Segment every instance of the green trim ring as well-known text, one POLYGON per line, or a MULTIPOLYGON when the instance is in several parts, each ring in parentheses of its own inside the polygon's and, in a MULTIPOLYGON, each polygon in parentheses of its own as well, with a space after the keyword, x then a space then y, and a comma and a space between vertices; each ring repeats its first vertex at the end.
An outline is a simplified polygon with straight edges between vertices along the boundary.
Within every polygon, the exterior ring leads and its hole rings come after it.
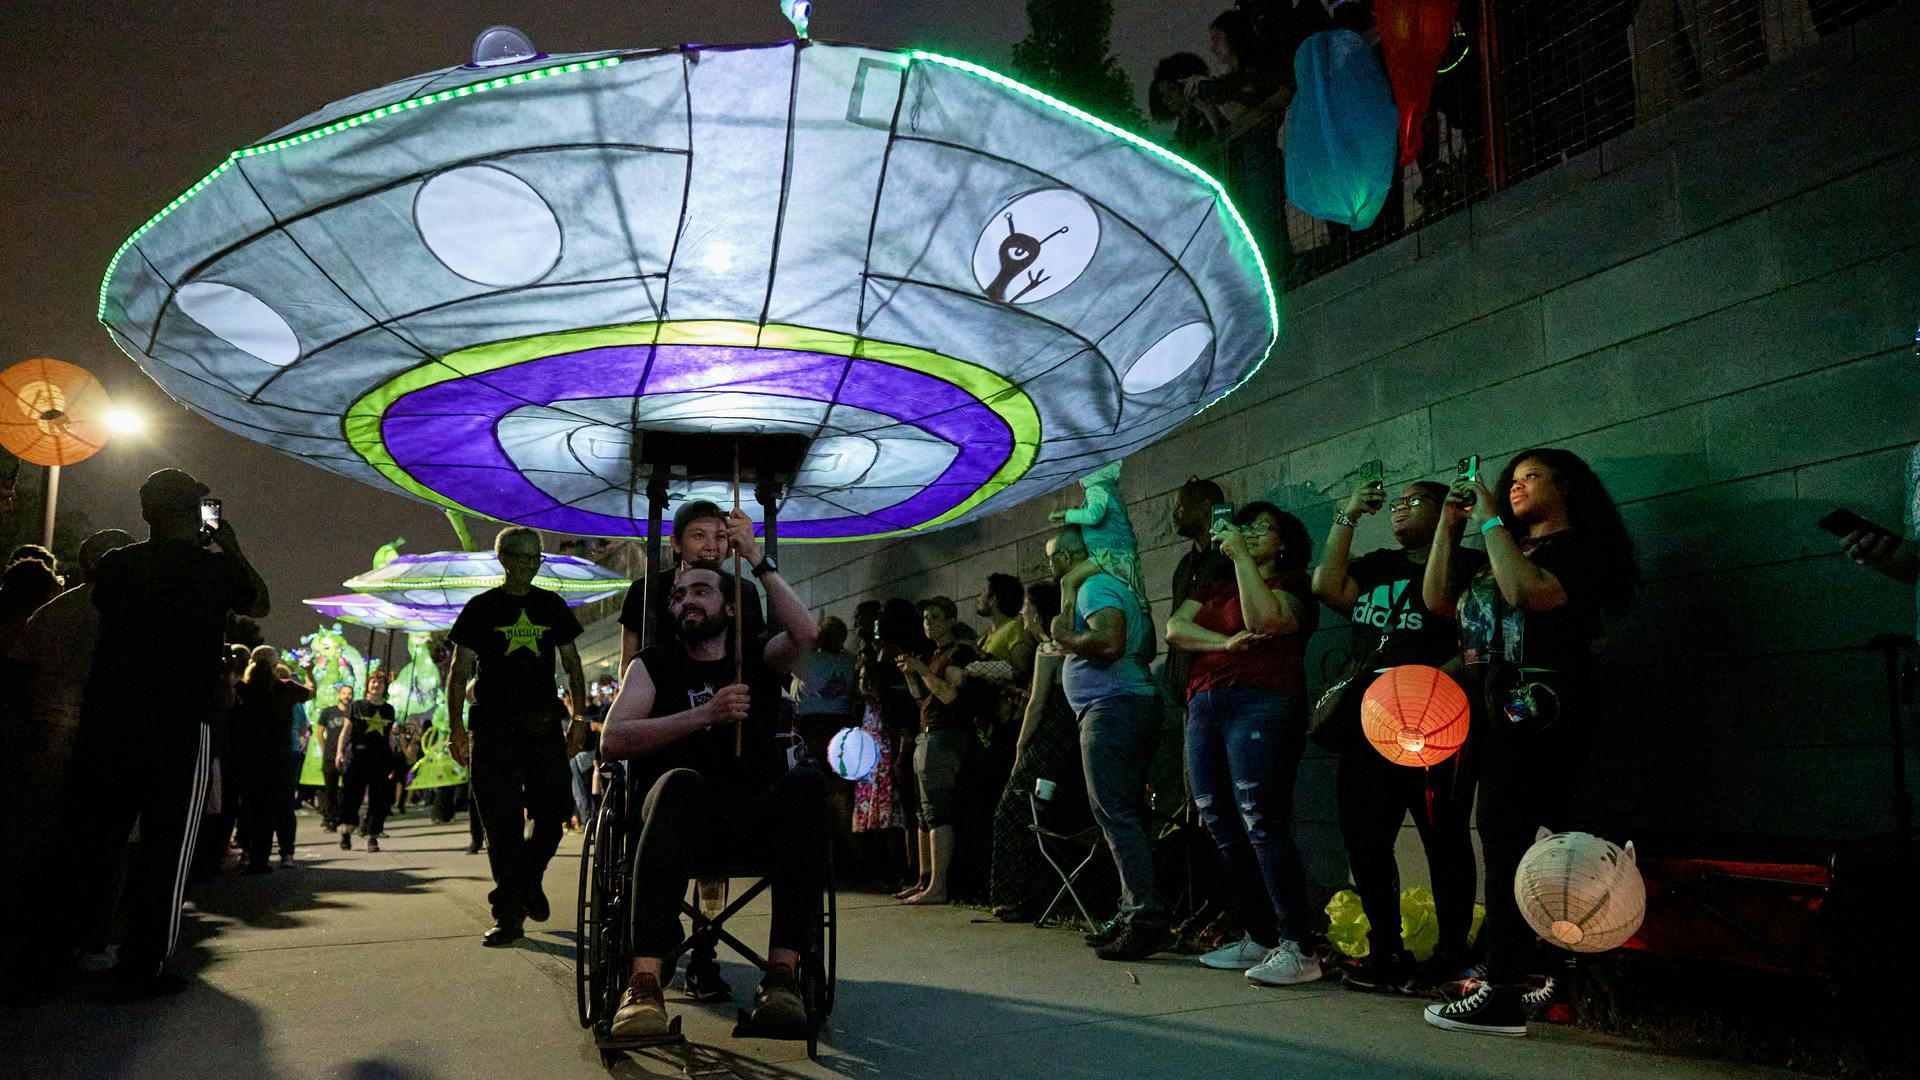
POLYGON ((634 324, 558 332, 474 346, 404 371, 364 394, 349 407, 342 419, 342 435, 355 452, 396 486, 420 498, 475 517, 503 520, 430 488, 396 459, 386 442, 384 425, 395 404, 410 395, 476 376, 498 375, 528 364, 595 350, 655 346, 682 346, 781 350, 884 364, 937 380, 991 411, 1011 432, 1010 450, 988 479, 961 501, 929 519, 907 527, 857 535, 822 537, 782 536, 790 542, 838 542, 908 535, 952 521, 1018 481, 1037 461, 1043 430, 1037 407, 1021 387, 987 368, 925 349, 800 326, 718 320, 634 324))

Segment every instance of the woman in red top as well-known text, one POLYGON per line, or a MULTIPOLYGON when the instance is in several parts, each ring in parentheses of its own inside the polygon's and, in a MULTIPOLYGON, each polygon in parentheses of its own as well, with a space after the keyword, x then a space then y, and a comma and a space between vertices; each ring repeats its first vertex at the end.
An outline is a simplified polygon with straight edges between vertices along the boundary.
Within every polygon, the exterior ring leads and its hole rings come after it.
POLYGON ((1322 938, 1306 895, 1305 873, 1290 827, 1295 772, 1302 753, 1308 712, 1304 667, 1305 645, 1317 624, 1319 610, 1306 571, 1312 548, 1302 522, 1270 503, 1256 501, 1240 509, 1230 526, 1219 529, 1220 553, 1203 567, 1192 596, 1173 614, 1167 630, 1170 645, 1193 653, 1185 747, 1196 807, 1222 855, 1234 904, 1248 933, 1244 939, 1200 958, 1209 967, 1244 971, 1256 985, 1286 985, 1319 979, 1323 972, 1313 952, 1322 938))

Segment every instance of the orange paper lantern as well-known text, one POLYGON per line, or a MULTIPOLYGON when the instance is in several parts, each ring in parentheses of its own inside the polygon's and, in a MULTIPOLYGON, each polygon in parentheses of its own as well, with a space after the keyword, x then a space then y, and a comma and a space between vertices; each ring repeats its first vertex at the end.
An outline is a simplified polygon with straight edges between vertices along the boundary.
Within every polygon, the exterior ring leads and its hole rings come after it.
POLYGON ((1388 760, 1396 764, 1426 767, 1442 762, 1456 752, 1466 740, 1469 728, 1469 708, 1466 694, 1457 683, 1437 668, 1423 665, 1403 665, 1389 669, 1377 677, 1363 696, 1361 707, 1362 730, 1370 743, 1388 760))
POLYGON ((84 460, 100 450, 111 436, 105 418, 112 404, 102 385, 85 369, 53 358, 27 359, 0 372, 0 445, 24 461, 43 466, 66 466, 84 460))

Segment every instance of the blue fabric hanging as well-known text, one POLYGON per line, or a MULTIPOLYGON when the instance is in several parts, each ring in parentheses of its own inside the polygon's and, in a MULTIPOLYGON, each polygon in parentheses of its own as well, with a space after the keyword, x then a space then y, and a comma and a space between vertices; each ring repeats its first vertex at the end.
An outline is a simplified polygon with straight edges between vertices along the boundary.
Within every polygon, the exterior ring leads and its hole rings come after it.
POLYGON ((1313 217, 1358 229, 1369 227, 1381 211, 1393 182, 1397 144, 1397 110, 1379 58, 1358 34, 1347 30, 1329 30, 1312 35, 1298 48, 1294 62, 1298 89, 1290 107, 1285 146, 1287 199, 1313 217))

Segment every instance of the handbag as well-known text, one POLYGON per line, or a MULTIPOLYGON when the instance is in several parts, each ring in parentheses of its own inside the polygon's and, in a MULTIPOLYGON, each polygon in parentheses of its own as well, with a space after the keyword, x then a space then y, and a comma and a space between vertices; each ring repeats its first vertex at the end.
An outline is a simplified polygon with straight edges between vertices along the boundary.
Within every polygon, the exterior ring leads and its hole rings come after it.
POLYGON ((1517 662, 1506 659, 1503 644, 1507 605, 1496 589, 1493 604, 1494 628, 1489 651, 1488 670, 1482 685, 1483 700, 1490 723, 1512 734, 1533 735, 1551 728, 1561 716, 1562 708, 1560 689, 1563 680, 1555 669, 1525 666, 1525 640, 1521 644, 1522 655, 1517 662))
POLYGON ((1406 587, 1390 606, 1379 640, 1371 650, 1350 658, 1342 674, 1330 684, 1312 706, 1307 737, 1322 749, 1337 754, 1352 752, 1364 746, 1359 718, 1362 698, 1373 679, 1373 670, 1417 582, 1410 579, 1406 587))

